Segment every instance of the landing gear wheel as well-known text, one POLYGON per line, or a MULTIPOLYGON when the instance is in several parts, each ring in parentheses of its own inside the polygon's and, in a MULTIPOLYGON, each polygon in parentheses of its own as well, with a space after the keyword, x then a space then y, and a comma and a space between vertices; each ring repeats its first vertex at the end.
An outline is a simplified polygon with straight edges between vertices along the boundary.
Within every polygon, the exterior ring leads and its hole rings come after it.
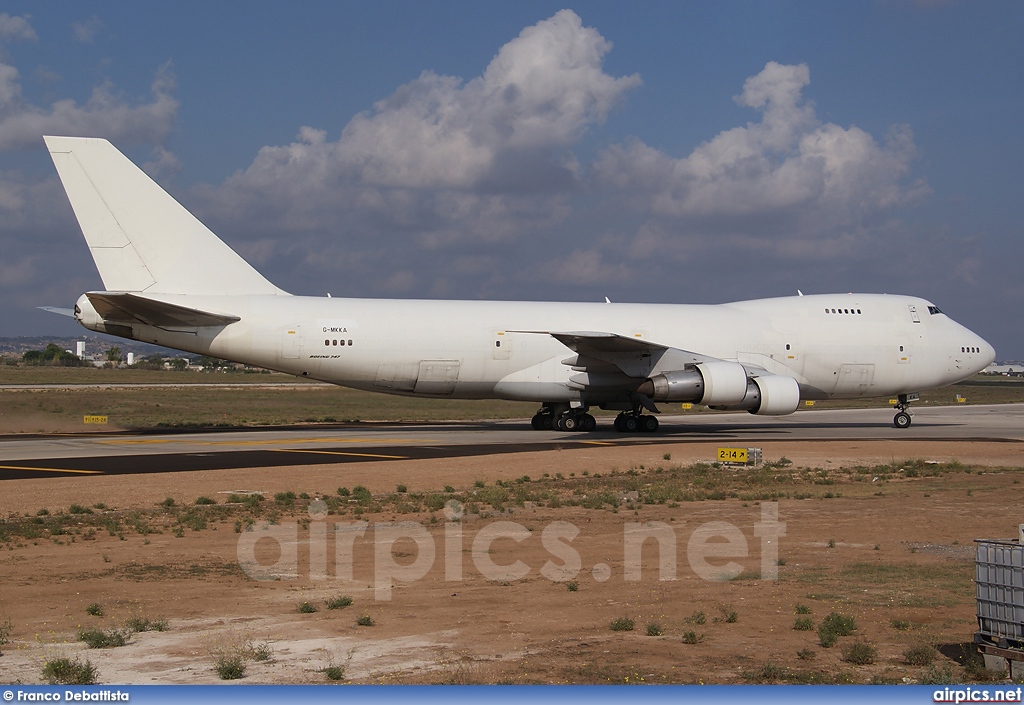
POLYGON ((622 432, 629 433, 636 433, 638 430, 640 425, 638 417, 631 415, 622 417, 621 428, 622 432))
POLYGON ((560 417, 558 423, 559 430, 571 432, 579 430, 579 425, 577 417, 571 413, 560 417))
POLYGON ((597 425, 596 420, 591 414, 584 414, 580 420, 580 429, 585 432, 591 432, 595 430, 597 425))
POLYGON ((651 433, 656 432, 660 424, 658 417, 647 415, 643 415, 639 420, 640 430, 646 433, 651 433))
POLYGON ((904 411, 901 411, 894 416, 893 422, 895 427, 903 429, 908 428, 912 422, 911 415, 904 411))
POLYGON ((545 420, 544 416, 540 414, 537 414, 532 417, 531 422, 531 426, 533 430, 544 430, 545 426, 545 420))

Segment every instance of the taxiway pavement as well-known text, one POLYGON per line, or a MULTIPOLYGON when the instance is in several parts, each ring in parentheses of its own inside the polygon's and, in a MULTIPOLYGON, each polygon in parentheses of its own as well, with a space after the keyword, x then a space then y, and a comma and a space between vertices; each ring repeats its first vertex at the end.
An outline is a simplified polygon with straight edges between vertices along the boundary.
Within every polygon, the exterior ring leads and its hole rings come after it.
POLYGON ((266 467, 488 455, 601 445, 696 442, 743 446, 767 441, 910 440, 952 440, 990 442, 1024 442, 1024 404, 919 408, 909 429, 894 429, 888 409, 816 410, 778 418, 753 416, 745 413, 661 416, 661 429, 655 434, 623 435, 611 429, 611 418, 601 418, 598 432, 576 433, 531 430, 527 421, 422 423, 418 424, 371 423, 290 429, 216 430, 201 432, 156 432, 0 437, 0 479, 108 474, 127 474, 250 467, 266 467))

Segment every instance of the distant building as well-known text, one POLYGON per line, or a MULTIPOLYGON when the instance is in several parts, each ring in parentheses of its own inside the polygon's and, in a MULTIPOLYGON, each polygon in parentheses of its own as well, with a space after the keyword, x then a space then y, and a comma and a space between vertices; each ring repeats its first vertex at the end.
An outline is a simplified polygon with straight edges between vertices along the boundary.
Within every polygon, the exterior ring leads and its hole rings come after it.
POLYGON ((1024 376, 1024 365, 1020 364, 991 364, 980 373, 985 374, 1009 376, 1024 376))

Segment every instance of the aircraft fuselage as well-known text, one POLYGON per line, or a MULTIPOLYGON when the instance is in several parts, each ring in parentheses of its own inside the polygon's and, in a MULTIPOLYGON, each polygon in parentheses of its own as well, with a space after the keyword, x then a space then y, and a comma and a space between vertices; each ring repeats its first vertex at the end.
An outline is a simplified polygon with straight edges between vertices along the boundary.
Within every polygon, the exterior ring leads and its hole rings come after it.
MULTIPOLYGON (((861 294, 813 295, 710 305, 570 303, 359 299, 288 296, 201 296, 153 294, 151 298, 197 309, 234 314, 242 320, 227 326, 176 330, 133 324, 130 338, 360 389, 388 393, 469 399, 496 398, 553 402, 580 400, 580 391, 567 384, 574 372, 564 362, 573 353, 546 331, 606 331, 741 364, 797 380, 803 400, 893 395, 949 385, 977 373, 993 360, 994 351, 984 340, 919 298, 895 295, 861 294)), ((79 320, 96 331, 118 333, 88 319, 88 313, 79 320)), ((639 379, 653 371, 637 369, 639 379)))

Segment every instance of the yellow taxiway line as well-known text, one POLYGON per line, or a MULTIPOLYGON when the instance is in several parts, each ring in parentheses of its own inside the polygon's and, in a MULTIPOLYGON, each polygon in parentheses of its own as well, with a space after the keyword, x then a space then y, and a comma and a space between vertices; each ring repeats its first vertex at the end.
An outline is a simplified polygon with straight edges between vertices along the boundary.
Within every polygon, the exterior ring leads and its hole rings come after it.
POLYGON ((385 459, 407 459, 406 456, 389 455, 365 453, 360 453, 320 450, 308 449, 269 449, 273 452, 291 453, 322 454, 355 457, 363 457, 385 459))
POLYGON ((172 438, 170 439, 115 439, 99 441, 100 443, 114 445, 154 445, 180 443, 209 446, 258 446, 277 445, 297 443, 322 443, 343 444, 366 443, 376 444, 395 443, 428 443, 426 439, 397 439, 363 438, 342 439, 332 438, 301 438, 235 441, 184 441, 172 438))
POLYGON ((80 474, 103 474, 102 471, 97 470, 65 469, 38 467, 0 465, 0 470, 12 470, 29 471, 50 472, 80 474))

